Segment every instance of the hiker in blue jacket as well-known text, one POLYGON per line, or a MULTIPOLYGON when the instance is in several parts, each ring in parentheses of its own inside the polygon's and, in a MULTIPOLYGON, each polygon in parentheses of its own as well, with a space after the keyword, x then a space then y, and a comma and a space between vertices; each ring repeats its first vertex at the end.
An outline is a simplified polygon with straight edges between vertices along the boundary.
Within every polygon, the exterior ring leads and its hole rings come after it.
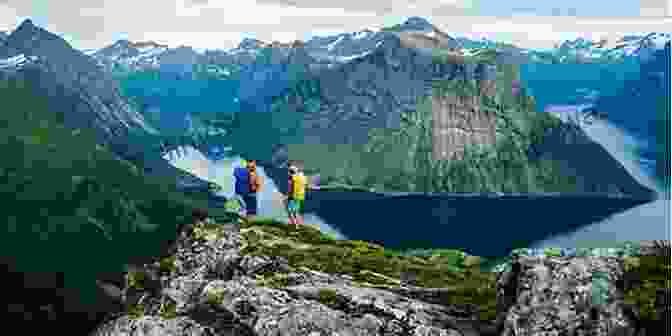
POLYGON ((248 172, 246 168, 246 160, 241 159, 239 165, 235 167, 233 172, 234 182, 234 187, 235 197, 239 204, 242 209, 246 209, 246 205, 244 201, 244 196, 247 192, 249 183, 249 176, 248 172))
POLYGON ((242 161, 240 166, 234 169, 235 187, 235 192, 238 198, 241 199, 246 211, 246 216, 248 220, 257 215, 258 202, 257 198, 257 194, 261 189, 262 184, 261 179, 257 171, 256 162, 255 160, 248 160, 247 162, 242 161))

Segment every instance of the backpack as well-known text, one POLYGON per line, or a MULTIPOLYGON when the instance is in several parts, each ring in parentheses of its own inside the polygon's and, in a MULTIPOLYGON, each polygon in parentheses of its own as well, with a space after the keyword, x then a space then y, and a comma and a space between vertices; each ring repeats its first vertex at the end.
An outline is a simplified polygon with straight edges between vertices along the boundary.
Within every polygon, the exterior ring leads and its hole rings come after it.
POLYGON ((241 195, 250 193, 250 181, 249 174, 247 169, 242 167, 237 167, 234 169, 235 187, 235 193, 241 195))
POLYGON ((249 178, 249 192, 251 193, 255 193, 261 190, 261 178, 256 171, 257 170, 253 171, 248 170, 249 178))
POLYGON ((292 182, 292 188, 291 195, 293 199, 300 200, 305 200, 305 194, 307 182, 307 179, 305 175, 301 173, 298 174, 295 174, 291 176, 292 182))

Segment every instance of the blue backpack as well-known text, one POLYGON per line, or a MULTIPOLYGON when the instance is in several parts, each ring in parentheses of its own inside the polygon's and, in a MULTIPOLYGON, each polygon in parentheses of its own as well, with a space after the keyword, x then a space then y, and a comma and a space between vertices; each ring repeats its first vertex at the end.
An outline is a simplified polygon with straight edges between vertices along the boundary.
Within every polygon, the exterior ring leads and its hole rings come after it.
POLYGON ((249 173, 247 168, 241 167, 237 167, 234 169, 235 187, 235 194, 246 194, 250 193, 250 188, 249 173))

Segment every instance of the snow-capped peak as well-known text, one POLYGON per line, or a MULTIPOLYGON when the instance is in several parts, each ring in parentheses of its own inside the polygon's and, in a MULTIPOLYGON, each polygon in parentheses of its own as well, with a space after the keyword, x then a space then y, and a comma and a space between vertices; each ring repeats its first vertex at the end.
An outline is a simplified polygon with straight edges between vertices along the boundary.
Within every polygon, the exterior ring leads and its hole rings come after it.
POLYGON ((148 66, 153 67, 158 66, 158 62, 157 57, 169 50, 169 46, 152 41, 133 42, 123 39, 117 41, 111 45, 98 50, 84 52, 97 59, 101 65, 110 67, 119 66, 135 69, 148 66))
POLYGON ((17 68, 19 68, 29 62, 32 61, 36 60, 38 58, 35 56, 25 56, 24 54, 20 54, 6 59, 0 59, 0 69, 17 68))

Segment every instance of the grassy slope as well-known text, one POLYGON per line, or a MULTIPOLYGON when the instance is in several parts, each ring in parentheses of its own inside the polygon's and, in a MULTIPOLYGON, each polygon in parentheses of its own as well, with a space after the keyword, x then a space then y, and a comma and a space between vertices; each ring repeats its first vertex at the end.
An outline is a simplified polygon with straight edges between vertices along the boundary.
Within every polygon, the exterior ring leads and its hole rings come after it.
MULTIPOLYGON (((61 125, 63 113, 50 110, 48 97, 36 96, 26 83, 5 81, 0 83, 0 99, 3 103, 0 119, 0 147, 4 155, 0 163, 0 194, 2 215, 5 219, 0 243, 3 258, 10 256, 19 271, 66 272, 66 286, 78 287, 85 293, 92 288, 92 278, 98 272, 119 271, 126 262, 158 255, 169 241, 175 239, 177 225, 191 221, 192 210, 196 207, 205 207, 205 203, 177 192, 174 187, 174 180, 167 175, 160 178, 146 176, 131 163, 119 160, 105 148, 96 144, 88 130, 71 130, 61 125)), ((85 300, 96 298, 84 295, 85 300)))

